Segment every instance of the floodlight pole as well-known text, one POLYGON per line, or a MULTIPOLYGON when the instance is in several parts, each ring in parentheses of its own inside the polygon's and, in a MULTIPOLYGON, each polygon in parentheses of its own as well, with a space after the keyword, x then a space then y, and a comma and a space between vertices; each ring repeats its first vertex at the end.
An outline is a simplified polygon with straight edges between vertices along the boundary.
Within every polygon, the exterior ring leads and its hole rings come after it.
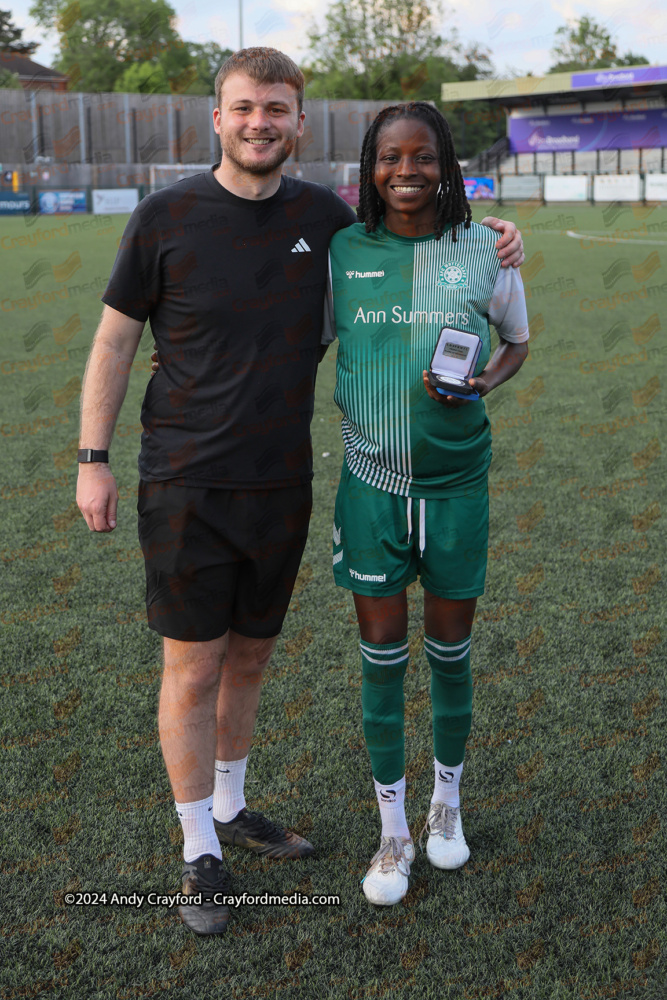
POLYGON ((243 50, 243 10, 242 8, 243 0, 239 0, 239 48, 243 50))

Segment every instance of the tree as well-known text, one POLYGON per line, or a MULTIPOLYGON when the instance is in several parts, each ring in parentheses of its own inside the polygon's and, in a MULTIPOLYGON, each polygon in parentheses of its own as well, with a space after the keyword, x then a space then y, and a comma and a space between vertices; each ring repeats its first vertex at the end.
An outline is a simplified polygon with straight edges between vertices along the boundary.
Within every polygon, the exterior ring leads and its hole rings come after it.
POLYGON ((29 11, 41 26, 52 28, 55 23, 59 34, 59 53, 53 67, 68 75, 79 90, 97 92, 113 92, 213 94, 215 77, 220 66, 231 52, 213 42, 199 43, 184 41, 175 29, 175 11, 166 0, 35 0, 29 11))
POLYGON ((215 79, 220 68, 227 58, 233 54, 233 49, 222 49, 216 42, 200 43, 186 42, 190 57, 197 71, 197 79, 187 93, 215 94, 215 79))
POLYGON ((169 93, 169 86, 167 77, 163 66, 158 63, 157 65, 148 61, 130 63, 120 77, 115 81, 114 90, 123 93, 141 93, 145 94, 156 93, 169 93))
POLYGON ((440 87, 443 82, 473 79, 491 75, 492 69, 488 51, 475 44, 464 49, 455 30, 451 28, 447 42, 436 33, 436 21, 442 14, 441 0, 335 0, 325 15, 326 27, 321 31, 313 23, 308 32, 310 50, 303 71, 307 81, 306 96, 310 98, 392 100, 440 100, 440 87))
POLYGON ((0 10, 0 51, 13 53, 28 56, 32 55, 40 44, 36 42, 23 42, 21 38, 24 29, 17 28, 12 24, 11 17, 11 11, 4 11, 0 10))
POLYGON ((215 81, 218 71, 223 63, 233 52, 229 49, 222 49, 216 42, 200 43, 185 41, 189 62, 189 66, 178 79, 170 81, 170 87, 172 91, 194 95, 215 95, 215 81))
POLYGON ((435 23, 442 10, 440 0, 373 0, 336 0, 325 14, 325 27, 321 32, 314 23, 308 31, 310 51, 305 72, 309 82, 308 97, 346 97, 370 100, 394 99, 403 100, 406 96, 440 100, 436 77, 444 75, 444 79, 458 79, 458 70, 455 59, 462 52, 454 29, 451 33, 451 40, 445 43, 435 30, 435 23), (438 93, 426 98, 429 89, 438 93))
POLYGON ((114 88, 117 92, 166 93, 174 93, 194 95, 215 95, 214 83, 219 69, 228 56, 232 54, 230 50, 224 50, 215 42, 205 43, 184 42, 187 55, 186 65, 178 72, 172 72, 158 59, 157 63, 148 61, 131 63, 117 80, 114 88))
POLYGON ((23 89, 18 73, 14 73, 7 69, 0 69, 0 89, 23 89))
POLYGON ((561 26, 556 32, 557 41, 551 51, 556 61, 549 69, 549 73, 564 72, 632 65, 648 64, 646 57, 634 55, 630 51, 623 56, 618 55, 617 47, 610 34, 604 27, 591 18, 585 16, 567 25, 561 26))
MULTIPOLYGON (((391 103, 412 100, 432 101, 441 107, 441 84, 448 82, 473 80, 490 76, 493 70, 488 51, 475 43, 464 48, 455 29, 451 29, 446 41, 436 32, 436 22, 443 12, 439 0, 388 0, 336 0, 325 15, 326 27, 321 32, 314 24, 309 31, 310 52, 303 70, 307 81, 306 98, 381 100, 391 103)), ((504 114, 485 102, 469 102, 443 106, 459 155, 471 155, 491 145, 505 127, 504 114)))

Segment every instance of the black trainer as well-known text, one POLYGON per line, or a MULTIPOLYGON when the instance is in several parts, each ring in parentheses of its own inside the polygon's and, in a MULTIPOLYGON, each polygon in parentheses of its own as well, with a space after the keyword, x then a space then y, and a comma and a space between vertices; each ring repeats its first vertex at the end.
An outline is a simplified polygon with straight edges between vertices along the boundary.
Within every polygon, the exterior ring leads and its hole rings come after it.
POLYGON ((276 858, 303 858, 314 854, 315 849, 311 843, 292 831, 288 831, 271 821, 261 813, 249 811, 244 807, 230 822, 222 823, 214 818, 215 831, 221 843, 244 847, 263 857, 276 858))
POLYGON ((202 904, 180 905, 178 911, 184 923, 195 933, 202 935, 223 933, 226 929, 229 917, 229 905, 213 902, 212 898, 215 893, 231 894, 231 876, 225 869, 222 861, 212 854, 203 854, 191 862, 185 862, 182 874, 182 894, 187 895, 202 894, 202 904))

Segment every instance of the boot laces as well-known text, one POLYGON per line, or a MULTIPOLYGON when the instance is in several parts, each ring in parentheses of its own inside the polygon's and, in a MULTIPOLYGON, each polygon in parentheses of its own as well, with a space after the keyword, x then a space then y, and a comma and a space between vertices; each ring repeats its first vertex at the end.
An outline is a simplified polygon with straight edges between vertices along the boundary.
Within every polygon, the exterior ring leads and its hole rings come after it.
POLYGON ((369 869, 373 867, 375 863, 379 861, 379 870, 384 874, 390 872, 393 867, 398 867, 406 875, 410 875, 410 864, 406 856, 404 843, 396 837, 382 837, 380 847, 370 862, 369 869))
POLYGON ((455 838, 456 830, 456 824, 460 809, 459 807, 451 807, 444 803, 433 803, 431 807, 431 811, 420 834, 419 842, 420 850, 423 850, 422 843, 422 839, 425 832, 429 835, 435 835, 442 834, 447 840, 455 838))

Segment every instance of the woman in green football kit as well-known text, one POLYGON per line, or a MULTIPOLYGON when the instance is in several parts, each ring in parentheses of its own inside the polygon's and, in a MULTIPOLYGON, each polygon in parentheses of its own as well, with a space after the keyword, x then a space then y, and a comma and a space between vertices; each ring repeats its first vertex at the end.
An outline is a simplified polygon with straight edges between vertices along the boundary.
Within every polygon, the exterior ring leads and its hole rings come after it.
POLYGON ((481 397, 517 373, 527 354, 528 329, 523 289, 518 268, 500 268, 493 230, 473 223, 447 120, 431 105, 417 102, 382 109, 366 135, 361 153, 359 223, 338 231, 330 243, 331 286, 325 325, 331 340, 339 338, 335 400, 341 410, 345 457, 336 502, 333 530, 333 561, 336 584, 352 590, 361 634, 363 731, 369 753, 382 824, 380 845, 362 882, 366 897, 375 904, 391 905, 404 897, 415 852, 404 812, 405 780, 403 680, 408 661, 406 587, 419 576, 424 590, 424 649, 431 671, 434 754, 434 789, 425 827, 427 859, 438 869, 456 869, 469 858, 460 816, 459 785, 472 709, 471 630, 477 599, 484 591, 488 537, 488 470, 491 458, 491 430, 482 398, 471 401, 437 392, 426 373, 443 327, 479 336, 481 348, 470 386, 481 397), (501 343, 490 359, 489 321, 496 327, 501 343))
POLYGON ((404 676, 408 662, 406 589, 419 575, 424 591, 424 650, 431 672, 434 754, 434 789, 425 827, 427 858, 438 869, 456 869, 470 857, 461 824, 459 786, 472 708, 471 633, 477 598, 484 593, 488 539, 488 470, 491 459, 490 425, 482 398, 471 401, 440 393, 430 384, 427 371, 443 328, 478 335, 482 345, 469 386, 481 397, 517 373, 527 354, 528 327, 522 281, 517 267, 501 267, 494 229, 473 222, 447 121, 431 104, 416 102, 383 108, 365 135, 361 156, 359 222, 338 230, 330 240, 330 281, 322 344, 338 339, 335 400, 341 410, 345 457, 335 506, 333 563, 335 583, 353 591, 360 632, 363 725, 382 823, 380 846, 363 881, 364 895, 375 904, 392 905, 405 896, 415 851, 405 817, 404 676), (491 358, 489 320, 499 333, 500 344, 491 358))

